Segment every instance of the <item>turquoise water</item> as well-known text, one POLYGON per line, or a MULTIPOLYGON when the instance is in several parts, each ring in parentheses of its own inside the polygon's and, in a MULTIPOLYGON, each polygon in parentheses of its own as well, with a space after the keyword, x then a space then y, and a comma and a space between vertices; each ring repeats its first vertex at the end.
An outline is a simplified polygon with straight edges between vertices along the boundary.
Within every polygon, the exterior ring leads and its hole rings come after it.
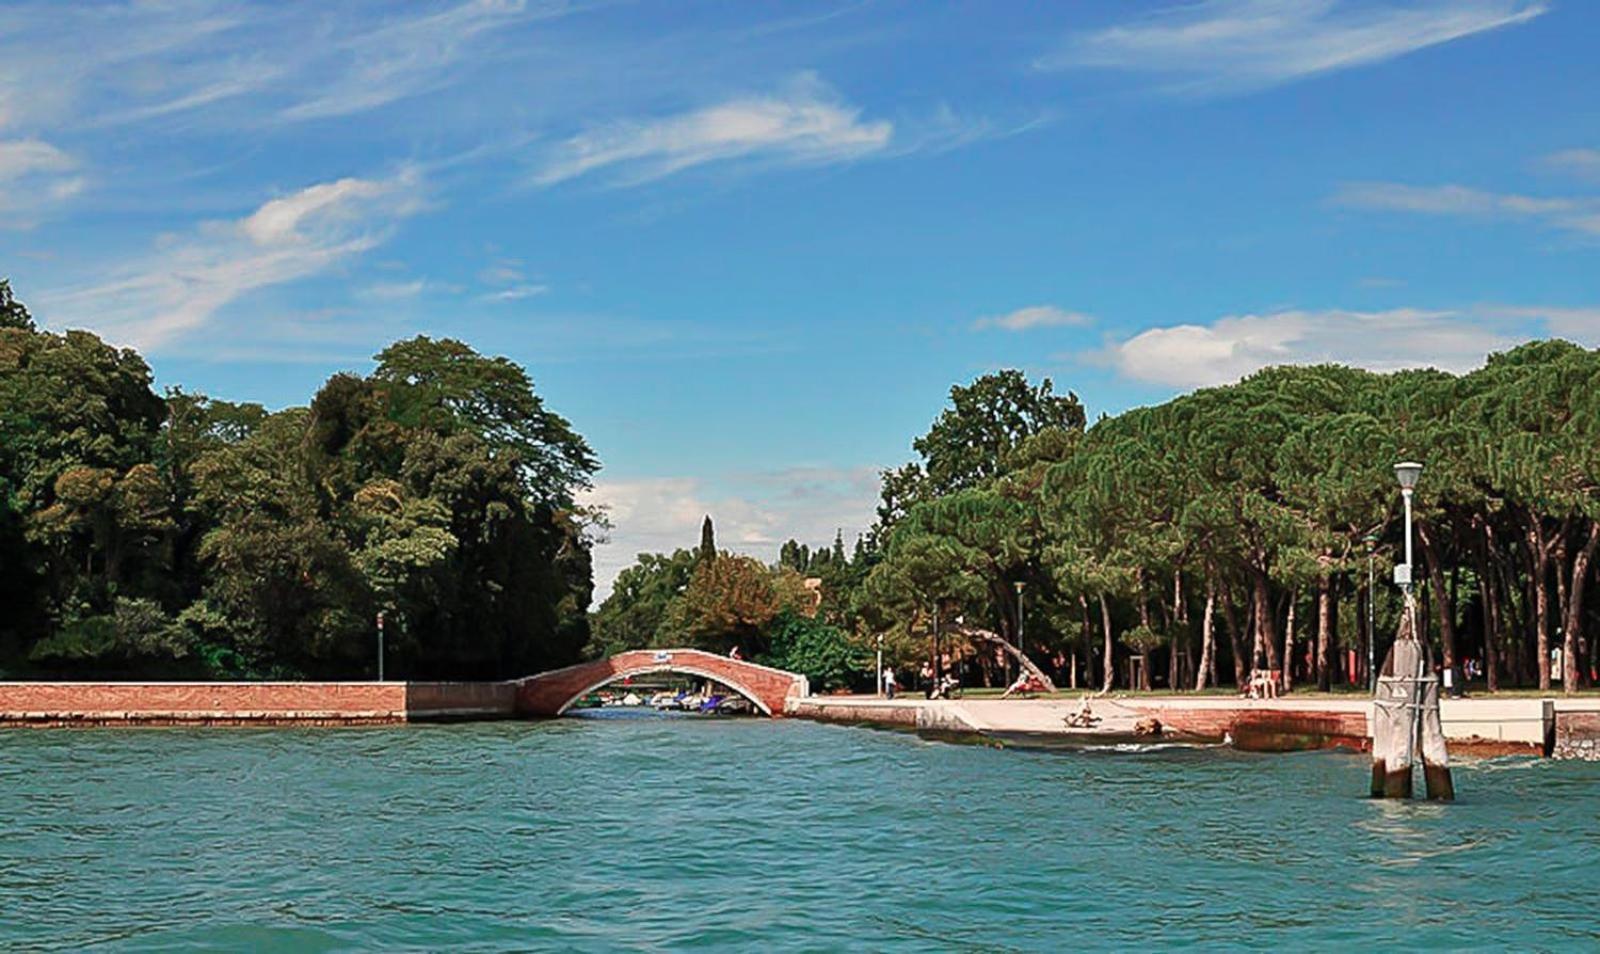
POLYGON ((942 744, 903 734, 784 721, 600 717, 545 722, 334 730, 33 730, 0 732, 0 945, 9 948, 171 950, 1032 950, 1235 946, 1595 949, 1600 937, 1600 766, 1525 760, 1482 761, 1457 767, 1458 804, 1370 802, 1364 761, 1343 753, 1256 757, 1219 749, 1134 752, 1034 752, 942 744))

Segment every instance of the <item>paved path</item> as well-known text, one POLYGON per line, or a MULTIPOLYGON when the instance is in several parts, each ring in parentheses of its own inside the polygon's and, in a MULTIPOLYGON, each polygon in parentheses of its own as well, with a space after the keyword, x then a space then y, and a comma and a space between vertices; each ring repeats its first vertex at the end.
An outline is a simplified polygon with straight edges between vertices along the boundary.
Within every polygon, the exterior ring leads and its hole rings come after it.
MULTIPOLYGON (((1172 695, 1093 698, 1091 711, 1102 720, 1094 729, 1073 729, 1065 722, 1081 705, 1078 698, 1010 699, 987 698, 928 701, 916 695, 889 700, 871 696, 825 696, 796 700, 790 714, 824 721, 879 723, 936 731, 964 732, 1003 736, 1052 736, 1066 742, 1102 743, 1134 738, 1134 726, 1141 718, 1154 718, 1179 735, 1212 740, 1247 732, 1258 738, 1264 733, 1288 745, 1316 737, 1354 745, 1370 737, 1370 699, 1359 697, 1297 697, 1257 700, 1236 697, 1172 695)), ((1546 751, 1562 715, 1575 725, 1572 714, 1600 712, 1600 698, 1561 699, 1476 697, 1442 702, 1443 726, 1451 746, 1486 754, 1546 751)))

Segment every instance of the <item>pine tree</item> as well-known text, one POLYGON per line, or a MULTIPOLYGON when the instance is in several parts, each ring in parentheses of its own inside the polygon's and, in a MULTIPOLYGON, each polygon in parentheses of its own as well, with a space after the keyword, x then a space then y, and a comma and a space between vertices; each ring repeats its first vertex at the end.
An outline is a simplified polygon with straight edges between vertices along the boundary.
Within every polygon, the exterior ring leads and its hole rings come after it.
POLYGON ((699 550, 700 558, 704 560, 714 559, 717 553, 712 520, 710 516, 706 515, 702 524, 701 541, 699 550))
POLYGON ((14 328, 32 331, 35 327, 27 308, 20 302, 15 300, 8 280, 0 280, 0 328, 14 328))

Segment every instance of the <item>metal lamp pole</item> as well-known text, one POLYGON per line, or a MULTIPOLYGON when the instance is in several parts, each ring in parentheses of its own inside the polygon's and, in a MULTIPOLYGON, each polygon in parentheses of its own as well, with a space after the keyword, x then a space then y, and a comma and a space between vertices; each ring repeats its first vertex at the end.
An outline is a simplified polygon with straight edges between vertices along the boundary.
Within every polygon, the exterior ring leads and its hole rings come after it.
POLYGON ((1375 534, 1369 534, 1366 538, 1369 557, 1369 576, 1367 592, 1368 614, 1367 638, 1368 692, 1375 692, 1377 684, 1375 656, 1375 554, 1378 539, 1375 534))
POLYGON ((1410 713, 1411 723, 1405 753, 1405 765, 1410 766, 1421 729, 1423 699, 1421 682, 1426 673, 1428 655, 1423 647, 1425 643, 1422 634, 1418 631, 1413 598, 1413 503, 1414 491, 1423 469, 1422 463, 1404 462, 1394 466, 1395 473, 1402 492, 1404 507, 1405 557, 1404 572, 1396 568, 1396 582, 1400 584, 1403 594, 1403 612, 1409 615, 1407 630, 1419 645, 1417 671, 1412 674, 1412 683, 1410 713))
POLYGON ((384 681, 384 629, 385 615, 381 611, 376 615, 377 639, 377 651, 378 657, 377 662, 378 682, 384 681))
POLYGON ((877 695, 882 696, 884 692, 883 669, 883 634, 879 633, 876 638, 877 650, 876 661, 877 695))
POLYGON ((1413 589, 1413 502, 1414 490, 1424 465, 1416 463, 1397 464, 1395 470, 1401 487, 1404 504, 1405 538, 1405 564, 1406 570, 1401 585, 1403 592, 1410 596, 1413 589))
MULTIPOLYGON (((1019 654, 1025 654, 1024 631, 1024 607, 1023 594, 1026 582, 1018 581, 1014 583, 1017 600, 1017 646, 1019 654)), ((1021 676, 1019 662, 1019 677, 1021 676)))

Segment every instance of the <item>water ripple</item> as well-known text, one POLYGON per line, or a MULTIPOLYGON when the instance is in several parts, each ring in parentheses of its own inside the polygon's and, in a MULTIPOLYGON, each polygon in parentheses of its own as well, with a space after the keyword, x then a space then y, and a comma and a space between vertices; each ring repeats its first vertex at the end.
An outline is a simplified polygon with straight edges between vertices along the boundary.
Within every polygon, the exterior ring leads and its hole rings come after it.
POLYGON ((912 735, 787 722, 607 717, 553 722, 301 731, 137 730, 8 732, 0 736, 0 947, 45 950, 982 950, 1389 946, 1593 949, 1600 940, 1591 911, 1600 809, 1600 766, 1512 759, 1473 760, 1456 768, 1461 801, 1449 806, 1364 800, 1367 765, 1347 754, 1245 755, 1230 750, 1159 747, 1134 751, 1012 750, 930 743, 912 735))

